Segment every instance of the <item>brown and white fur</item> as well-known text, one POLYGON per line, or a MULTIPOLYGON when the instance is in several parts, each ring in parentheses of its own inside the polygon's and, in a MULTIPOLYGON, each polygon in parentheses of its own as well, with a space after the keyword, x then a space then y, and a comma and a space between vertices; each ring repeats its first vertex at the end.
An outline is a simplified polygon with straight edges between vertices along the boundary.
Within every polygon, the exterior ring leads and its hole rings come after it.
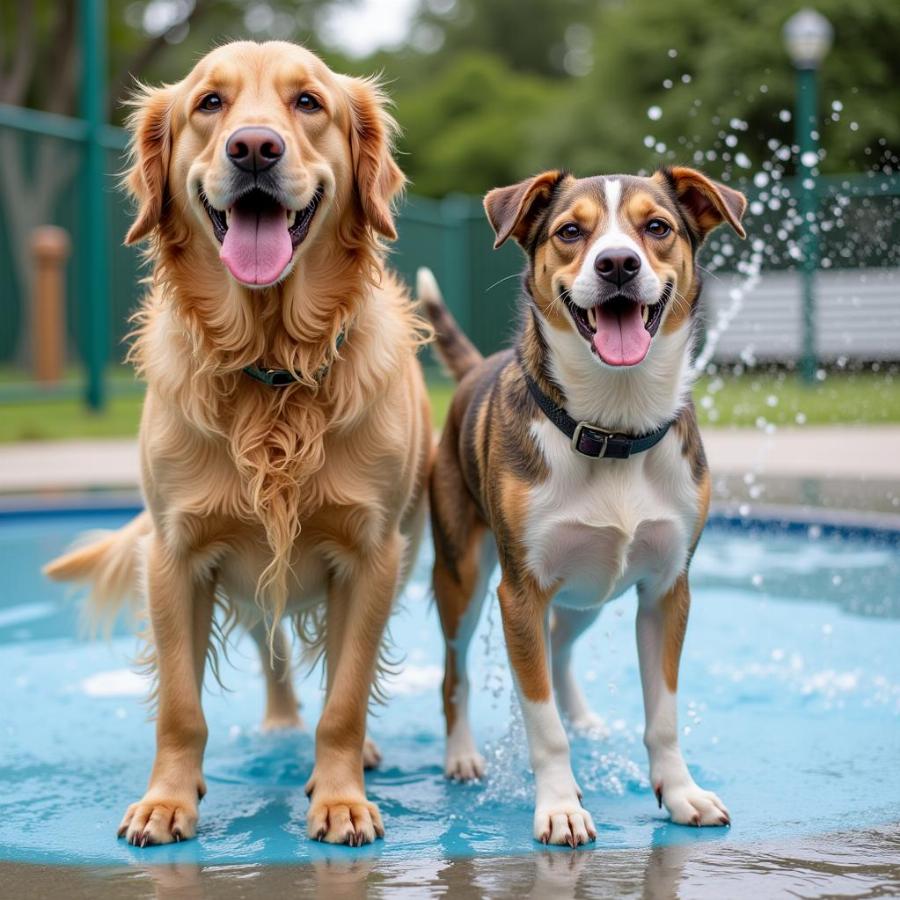
POLYGON ((572 667, 572 646, 608 602, 635 585, 639 599, 637 633, 652 787, 676 823, 725 826, 730 816, 719 798, 694 783, 679 749, 676 721, 677 676, 690 599, 687 569, 708 512, 710 481, 691 398, 691 352, 699 290, 696 253, 708 232, 725 220, 742 236, 743 195, 688 168, 671 168, 648 178, 620 176, 579 179, 554 171, 487 194, 485 208, 499 244, 513 236, 526 252, 523 323, 514 348, 483 360, 445 310, 430 272, 421 273, 419 290, 436 330, 439 351, 459 383, 439 446, 430 489, 435 550, 434 587, 447 647, 443 694, 447 728, 446 775, 461 779, 480 778, 485 768, 468 721, 466 657, 492 567, 498 558, 502 575, 498 593, 509 658, 521 704, 536 783, 534 838, 543 842, 575 846, 595 838, 596 830, 573 775, 563 716, 575 730, 593 730, 600 721, 587 704, 572 667), (667 435, 654 448, 625 460, 582 457, 542 412, 525 385, 525 371, 568 415, 606 430, 641 436, 675 420, 667 435), (597 328, 620 325, 627 313, 649 332, 636 343, 650 343, 643 360, 611 365, 599 356, 597 328), (630 266, 629 277, 610 278, 609 256, 630 266))
POLYGON ((284 41, 220 46, 203 58, 182 82, 140 92, 131 119, 133 164, 126 181, 138 208, 127 242, 149 240, 150 289, 140 309, 132 357, 148 385, 139 439, 146 511, 119 531, 50 563, 50 577, 89 583, 97 609, 114 612, 124 597, 137 594, 148 613, 156 690, 156 755, 147 790, 127 811, 118 832, 134 845, 160 844, 194 837, 205 784, 201 767, 208 731, 200 700, 216 605, 247 626, 259 647, 266 678, 266 727, 300 725, 282 617, 291 617, 324 649, 327 695, 316 733, 316 762, 307 786, 311 798, 306 829, 314 839, 359 845, 383 834, 382 816, 364 794, 364 768, 366 717, 387 619, 421 534, 432 439, 427 396, 416 352, 427 330, 400 284, 386 269, 380 237, 395 238, 391 203, 405 181, 390 152, 396 128, 376 84, 335 74, 310 52, 284 41), (251 364, 289 370, 298 380, 281 389, 257 382, 241 370, 251 364), (223 228, 233 229, 243 214, 242 254, 226 260, 223 228), (259 214, 270 219, 287 255, 269 254, 259 214), (281 268, 265 278, 240 277, 255 263, 281 268))

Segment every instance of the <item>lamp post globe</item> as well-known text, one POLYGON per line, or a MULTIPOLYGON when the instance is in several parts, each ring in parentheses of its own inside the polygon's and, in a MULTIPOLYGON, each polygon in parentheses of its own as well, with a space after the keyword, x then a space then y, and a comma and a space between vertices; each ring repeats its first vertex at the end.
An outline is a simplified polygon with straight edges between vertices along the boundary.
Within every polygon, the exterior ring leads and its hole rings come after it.
POLYGON ((783 36, 786 47, 793 63, 798 69, 814 69, 818 67, 831 47, 833 36, 833 29, 829 21, 820 13, 814 9, 806 8, 799 11, 786 22, 783 29, 783 36))

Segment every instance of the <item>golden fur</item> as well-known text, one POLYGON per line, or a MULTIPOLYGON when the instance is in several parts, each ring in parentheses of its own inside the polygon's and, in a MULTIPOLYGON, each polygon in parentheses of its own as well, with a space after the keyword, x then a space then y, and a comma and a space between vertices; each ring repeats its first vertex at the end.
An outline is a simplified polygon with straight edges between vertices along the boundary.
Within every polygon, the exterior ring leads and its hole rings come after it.
POLYGON ((133 161, 125 181, 138 206, 127 242, 147 239, 152 271, 129 356, 148 385, 139 441, 147 511, 119 532, 49 564, 50 577, 88 581, 100 610, 113 611, 126 594, 146 595, 158 678, 158 753, 146 796, 128 810, 120 831, 132 844, 163 843, 194 835, 206 732, 199 699, 216 601, 250 627, 263 655, 268 690, 267 724, 299 724, 279 622, 284 614, 313 620, 312 636, 324 648, 329 691, 318 732, 308 828, 312 837, 356 845, 384 832, 377 809, 366 801, 362 782, 365 716, 387 616, 419 539, 431 443, 428 401, 415 352, 429 332, 397 280, 385 268, 380 236, 395 237, 391 203, 405 182, 390 153, 396 128, 376 83, 336 75, 308 51, 286 42, 228 44, 209 53, 179 84, 140 90, 130 120, 133 161), (218 257, 215 235, 199 191, 224 208, 231 163, 222 149, 229 134, 248 124, 272 127, 286 140, 278 171, 285 192, 299 210, 319 184, 325 193, 308 232, 278 283, 262 288, 243 285, 230 276, 218 257), (257 383, 241 370, 251 364, 289 370, 297 380, 283 389, 257 383), (323 108, 313 116, 297 109, 294 99, 300 91, 313 91, 323 108), (221 109, 210 115, 197 105, 212 90, 221 98, 221 109))

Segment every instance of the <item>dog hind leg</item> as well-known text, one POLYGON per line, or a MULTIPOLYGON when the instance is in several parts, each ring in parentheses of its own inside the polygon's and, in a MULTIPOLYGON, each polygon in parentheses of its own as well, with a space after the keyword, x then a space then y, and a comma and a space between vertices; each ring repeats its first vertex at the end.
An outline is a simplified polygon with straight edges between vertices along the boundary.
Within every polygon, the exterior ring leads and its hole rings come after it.
POLYGON ((466 781, 481 778, 485 771, 485 761, 478 751, 472 734, 468 712, 469 683, 467 669, 468 648, 478 623, 490 576, 496 563, 496 551, 493 538, 483 524, 470 529, 467 545, 454 566, 449 566, 441 547, 437 548, 433 573, 433 585, 445 641, 445 671, 442 688, 447 737, 445 757, 445 775, 454 780, 466 781))
POLYGON ((597 618, 600 612, 599 608, 585 609, 575 609, 568 607, 554 606, 552 614, 551 635, 553 684, 560 710, 576 733, 602 737, 608 733, 603 719, 591 709, 581 687, 575 677, 572 666, 572 653, 575 642, 597 618))
POLYGON ((298 711, 299 703, 292 682, 291 647, 282 623, 275 624, 270 648, 268 629, 265 621, 259 621, 250 629, 250 633, 258 649, 266 686, 266 707, 261 727, 264 732, 293 729, 302 729, 304 724, 298 711))

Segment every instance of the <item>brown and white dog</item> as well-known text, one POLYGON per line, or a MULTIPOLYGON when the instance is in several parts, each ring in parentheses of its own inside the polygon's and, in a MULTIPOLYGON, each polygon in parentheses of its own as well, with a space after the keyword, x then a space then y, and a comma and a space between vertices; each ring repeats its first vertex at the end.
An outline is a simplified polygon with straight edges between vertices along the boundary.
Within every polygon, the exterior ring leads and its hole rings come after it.
POLYGON ((440 443, 430 488, 435 548, 434 587, 447 647, 443 694, 447 728, 446 775, 460 780, 481 777, 485 764, 474 743, 467 715, 466 654, 484 597, 487 579, 498 557, 502 575, 498 593, 510 663, 521 702, 536 783, 535 838, 545 843, 579 845, 597 836, 590 813, 582 808, 560 711, 574 729, 590 729, 597 724, 572 671, 572 642, 594 621, 603 605, 635 585, 638 595, 637 633, 652 787, 676 823, 726 826, 730 816, 719 798, 694 783, 679 749, 676 721, 677 675, 689 604, 688 567, 708 512, 710 481, 691 398, 691 356, 700 286, 695 255, 709 232, 723 221, 744 237, 740 221, 746 204, 743 195, 688 168, 669 168, 649 178, 619 176, 578 179, 554 170, 488 194, 484 205, 499 246, 512 236, 527 254, 523 323, 514 348, 483 360, 444 308, 430 272, 420 272, 419 291, 437 331, 438 349, 459 383, 440 443))
POLYGON ((378 751, 365 740, 366 715, 387 619, 422 530, 432 440, 427 396, 416 352, 427 330, 398 281, 385 268, 380 237, 395 238, 391 203, 405 181, 390 152, 396 126, 375 83, 337 75, 304 48, 283 42, 241 43, 217 47, 177 84, 141 92, 131 119, 133 164, 126 182, 138 206, 128 243, 148 239, 152 286, 141 308, 132 356, 148 385, 139 439, 146 511, 122 529, 50 563, 51 577, 90 583, 96 606, 113 612, 125 596, 138 594, 149 615, 158 712, 156 757, 145 796, 128 808, 118 833, 137 846, 192 838, 205 788, 202 765, 207 732, 200 698, 216 604, 249 629, 259 645, 267 685, 266 727, 300 725, 282 617, 289 616, 325 650, 327 696, 316 734, 316 762, 306 790, 311 796, 307 827, 311 838, 359 845, 384 834, 380 811, 365 798, 364 753, 372 763, 378 751))

